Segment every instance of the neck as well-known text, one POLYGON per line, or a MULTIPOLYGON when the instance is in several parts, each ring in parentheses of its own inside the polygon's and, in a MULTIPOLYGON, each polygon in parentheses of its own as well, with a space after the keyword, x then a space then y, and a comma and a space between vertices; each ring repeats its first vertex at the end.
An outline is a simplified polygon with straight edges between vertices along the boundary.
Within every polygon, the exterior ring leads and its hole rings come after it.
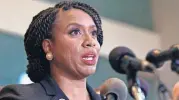
POLYGON ((70 77, 68 73, 67 75, 64 71, 59 70, 57 67, 51 67, 51 75, 52 77, 57 83, 60 88, 70 100, 90 100, 86 98, 89 98, 88 92, 86 86, 86 78, 82 79, 75 79, 74 77, 70 77))

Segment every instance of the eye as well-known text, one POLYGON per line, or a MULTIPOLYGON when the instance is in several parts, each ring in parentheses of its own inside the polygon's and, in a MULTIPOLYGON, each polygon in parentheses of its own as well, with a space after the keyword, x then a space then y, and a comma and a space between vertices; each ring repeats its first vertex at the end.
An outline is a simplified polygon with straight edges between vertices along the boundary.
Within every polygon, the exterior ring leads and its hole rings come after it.
POLYGON ((93 37, 97 37, 97 30, 92 31, 91 33, 93 37))
POLYGON ((73 29, 68 33, 72 36, 77 36, 81 34, 80 30, 78 29, 73 29))

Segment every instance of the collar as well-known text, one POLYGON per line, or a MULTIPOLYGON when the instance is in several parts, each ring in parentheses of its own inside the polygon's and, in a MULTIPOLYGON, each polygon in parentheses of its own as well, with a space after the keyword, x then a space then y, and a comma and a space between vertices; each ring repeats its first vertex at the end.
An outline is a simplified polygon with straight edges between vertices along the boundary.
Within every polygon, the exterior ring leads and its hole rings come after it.
MULTIPOLYGON (((57 83, 54 81, 56 80, 54 80, 49 76, 45 77, 41 82, 40 80, 40 83, 43 87, 47 95, 52 96, 57 96, 55 97, 59 99, 56 100, 60 100, 60 98, 63 100, 69 100, 67 96, 65 94, 59 87, 57 83)), ((101 100, 101 99, 100 95, 96 94, 96 93, 90 85, 89 86, 87 82, 87 90, 90 96, 91 100, 101 100)))
POLYGON ((90 85, 89 86, 87 82, 87 90, 90 95, 91 100, 101 100, 101 99, 100 95, 96 94, 96 93, 90 85))

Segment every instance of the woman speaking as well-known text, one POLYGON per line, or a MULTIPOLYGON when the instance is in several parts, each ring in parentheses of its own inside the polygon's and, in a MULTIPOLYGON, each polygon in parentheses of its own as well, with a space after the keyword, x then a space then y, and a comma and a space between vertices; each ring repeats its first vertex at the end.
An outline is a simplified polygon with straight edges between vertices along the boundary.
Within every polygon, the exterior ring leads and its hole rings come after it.
POLYGON ((24 39, 24 44, 28 62, 27 69, 27 73, 29 77, 34 83, 26 85, 9 85, 3 88, 0 94, 0 100, 101 100, 100 96, 87 84, 86 78, 90 75, 94 74, 96 70, 96 66, 98 61, 99 53, 103 40, 103 34, 101 26, 101 20, 96 10, 87 4, 73 1, 64 1, 55 5, 54 7, 50 7, 40 12, 35 16, 34 16, 30 25, 25 34, 24 39))

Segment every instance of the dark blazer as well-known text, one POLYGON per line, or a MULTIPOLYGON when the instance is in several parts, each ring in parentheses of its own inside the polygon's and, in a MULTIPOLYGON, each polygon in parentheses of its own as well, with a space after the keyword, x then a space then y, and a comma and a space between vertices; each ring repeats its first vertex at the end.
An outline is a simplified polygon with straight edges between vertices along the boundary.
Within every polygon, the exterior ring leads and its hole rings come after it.
MULTIPOLYGON (((34 83, 26 85, 19 84, 17 85, 9 85, 3 88, 0 92, 0 100, 69 100, 62 90, 58 87, 57 83, 51 78, 49 77, 45 77, 43 80, 38 83, 34 83)), ((96 94, 96 93, 87 83, 87 89, 90 95, 91 99, 92 100, 101 100, 101 99, 100 95, 96 94)))

